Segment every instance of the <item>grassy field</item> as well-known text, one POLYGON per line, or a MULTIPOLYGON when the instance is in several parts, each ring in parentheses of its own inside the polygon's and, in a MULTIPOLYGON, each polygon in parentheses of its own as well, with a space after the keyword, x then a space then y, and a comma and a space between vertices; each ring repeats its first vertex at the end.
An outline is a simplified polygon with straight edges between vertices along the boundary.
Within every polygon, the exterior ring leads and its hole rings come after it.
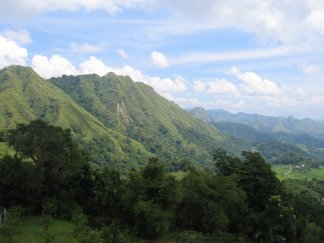
POLYGON ((311 169, 304 171, 299 171, 293 170, 293 166, 291 165, 274 165, 272 168, 274 172, 276 172, 277 177, 281 180, 290 179, 288 178, 302 180, 307 179, 305 180, 310 180, 314 178, 317 179, 324 180, 324 168, 323 166, 317 169, 311 169))
MULTIPOLYGON (((18 230, 19 232, 14 238, 16 242, 23 243, 43 243, 44 239, 42 234, 42 230, 41 221, 39 217, 22 217, 18 230)), ((55 219, 51 219, 49 225, 49 231, 53 234, 55 243, 77 243, 77 240, 72 236, 73 225, 66 221, 55 219)))

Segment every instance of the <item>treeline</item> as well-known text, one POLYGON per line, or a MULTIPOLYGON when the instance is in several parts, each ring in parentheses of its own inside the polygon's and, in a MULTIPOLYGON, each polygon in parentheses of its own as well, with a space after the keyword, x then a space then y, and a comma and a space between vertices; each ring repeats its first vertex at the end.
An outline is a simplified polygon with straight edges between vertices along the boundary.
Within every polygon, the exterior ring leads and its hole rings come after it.
POLYGON ((297 182, 293 181, 279 182, 270 167, 258 153, 244 151, 241 158, 228 155, 225 150, 216 150, 214 154, 214 166, 212 171, 206 171, 190 166, 180 178, 168 173, 164 164, 153 158, 139 171, 132 170, 124 177, 118 171, 108 168, 94 169, 89 165, 90 157, 77 147, 73 141, 69 130, 49 125, 41 120, 36 120, 27 125, 22 124, 4 134, 3 139, 16 151, 15 155, 7 155, 0 159, 0 205, 5 207, 22 206, 27 214, 60 217, 75 222, 74 232, 79 242, 135 242, 139 239, 148 239, 167 238, 177 242, 324 242, 324 207, 323 203, 324 181, 297 182))

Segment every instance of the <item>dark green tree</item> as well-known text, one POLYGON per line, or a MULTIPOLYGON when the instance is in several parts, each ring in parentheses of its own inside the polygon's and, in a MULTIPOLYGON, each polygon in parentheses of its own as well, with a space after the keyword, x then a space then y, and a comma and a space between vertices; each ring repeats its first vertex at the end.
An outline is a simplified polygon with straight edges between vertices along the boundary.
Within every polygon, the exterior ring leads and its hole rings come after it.
POLYGON ((31 162, 35 167, 37 173, 34 179, 35 179, 40 187, 44 198, 63 198, 69 201, 75 194, 75 185, 77 182, 74 177, 77 177, 88 165, 89 158, 83 151, 79 150, 73 140, 69 129, 63 129, 60 127, 52 126, 41 120, 35 120, 27 124, 18 124, 16 129, 12 129, 7 132, 6 137, 7 143, 13 147, 16 152, 16 156, 22 160, 31 162))

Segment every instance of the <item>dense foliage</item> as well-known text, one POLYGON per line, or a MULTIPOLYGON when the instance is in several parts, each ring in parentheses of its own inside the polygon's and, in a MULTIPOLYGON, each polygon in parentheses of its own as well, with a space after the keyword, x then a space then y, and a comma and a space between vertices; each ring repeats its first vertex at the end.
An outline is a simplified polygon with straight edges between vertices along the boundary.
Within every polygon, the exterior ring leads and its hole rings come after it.
MULTIPOLYGON (((75 223, 74 233, 79 242, 135 242, 139 239, 169 238, 177 242, 324 242, 324 208, 323 201, 324 185, 323 181, 300 182, 296 181, 279 182, 269 166, 260 154, 253 152, 243 152, 241 157, 235 157, 220 149, 216 150, 213 157, 214 162, 213 171, 205 171, 188 165, 183 178, 178 178, 168 173, 165 164, 154 158, 150 159, 146 166, 139 171, 133 170, 126 176, 121 176, 119 172, 108 167, 97 169, 90 168, 88 155, 78 148, 73 141, 69 130, 50 125, 40 120, 36 120, 27 125, 20 125, 4 134, 4 139, 15 151, 15 155, 7 155, 0 159, 0 205, 8 208, 20 205, 30 214, 43 215, 44 236, 48 243, 52 240, 48 226, 48 217, 62 217, 75 223)), ((11 237, 13 230, 10 224, 1 228, 0 236, 11 237)))

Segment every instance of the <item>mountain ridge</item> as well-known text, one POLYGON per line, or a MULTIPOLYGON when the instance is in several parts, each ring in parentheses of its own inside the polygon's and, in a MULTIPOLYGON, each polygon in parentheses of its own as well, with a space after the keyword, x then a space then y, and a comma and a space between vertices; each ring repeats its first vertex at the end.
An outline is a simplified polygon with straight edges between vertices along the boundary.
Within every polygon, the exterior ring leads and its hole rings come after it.
POLYGON ((0 100, 2 104, 0 111, 0 131, 14 128, 17 123, 27 123, 35 119, 42 119, 52 124, 71 129, 73 135, 80 145, 90 153, 97 164, 103 163, 119 169, 129 170, 144 165, 149 157, 156 156, 166 163, 171 163, 189 164, 193 162, 205 167, 212 164, 211 152, 216 148, 221 147, 234 151, 243 150, 242 145, 237 143, 229 137, 221 133, 214 127, 201 121, 185 111, 174 103, 162 97, 154 91, 152 87, 140 82, 135 82, 126 76, 121 76, 110 73, 101 77, 95 74, 72 76, 63 75, 62 77, 45 80, 29 67, 16 65, 0 70, 0 100))
POLYGON ((324 123, 317 121, 313 120, 309 118, 298 119, 290 115, 288 117, 280 116, 277 117, 273 116, 268 116, 257 114, 249 114, 241 112, 234 114, 224 110, 219 109, 211 110, 206 110, 200 107, 196 107, 189 111, 191 113, 200 119, 205 120, 216 122, 223 122, 225 121, 245 124, 264 132, 283 132, 297 134, 308 134, 320 139, 324 139, 324 123), (199 118, 199 114, 203 114, 203 116, 199 118))
POLYGON ((139 157, 147 158, 153 155, 142 146, 142 145, 134 140, 129 140, 121 134, 106 127, 98 120, 84 109, 78 105, 60 89, 54 85, 38 76, 38 74, 28 67, 14 65, 0 71, 0 101, 2 105, 0 108, 0 129, 3 130, 14 128, 17 123, 25 123, 35 119, 41 119, 52 124, 71 129, 73 135, 80 143, 80 145, 87 149, 95 147, 97 143, 103 143, 107 147, 99 149, 98 153, 105 153, 105 158, 112 157, 122 166, 120 167, 128 166, 132 167, 139 163, 139 157))

